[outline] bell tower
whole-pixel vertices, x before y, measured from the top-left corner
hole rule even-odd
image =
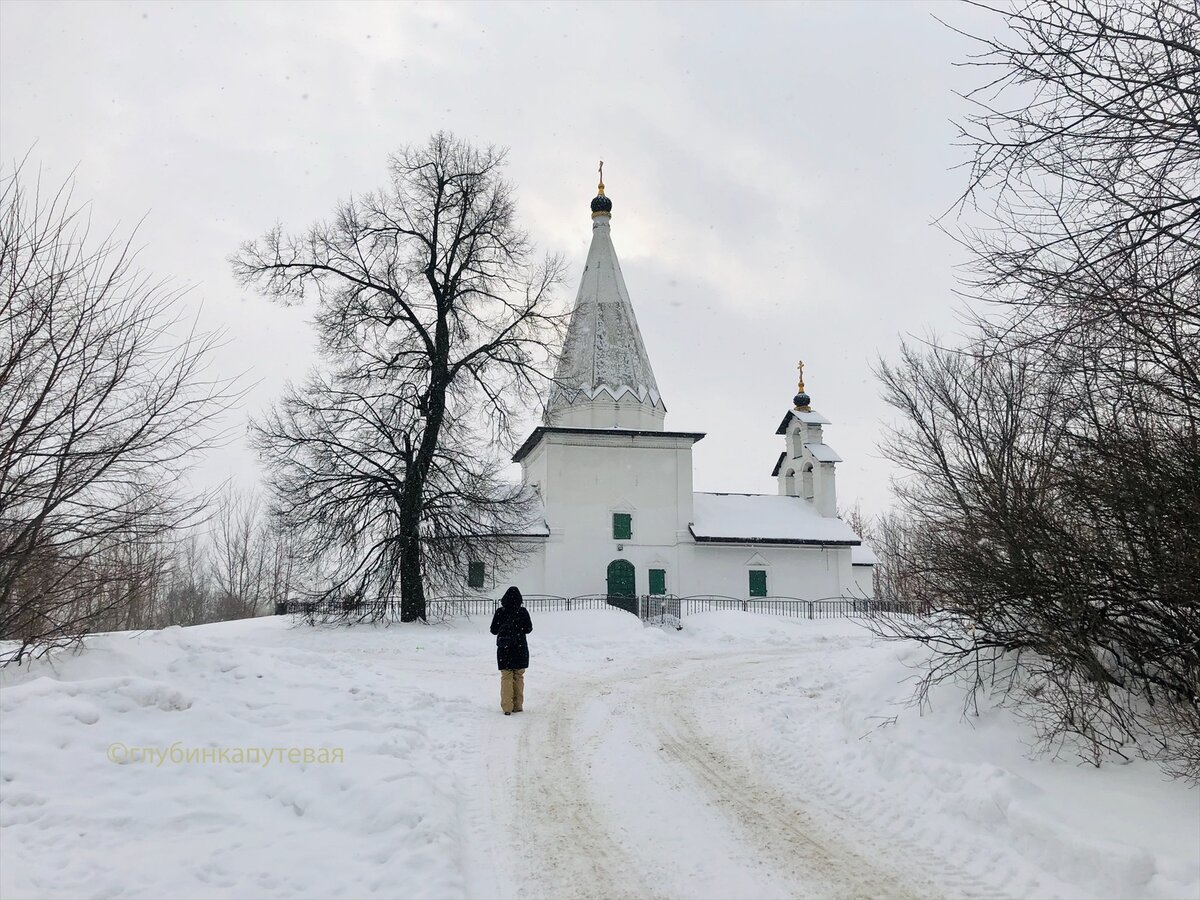
[[[811,503],[822,517],[837,517],[837,510],[835,466],[842,458],[824,442],[823,427],[831,422],[811,408],[811,398],[805,390],[803,361],[798,364],[799,377],[797,392],[793,399],[793,406],[786,414],[776,433],[785,437],[785,449],[780,455],[772,474],[777,478],[779,495],[799,497]]]

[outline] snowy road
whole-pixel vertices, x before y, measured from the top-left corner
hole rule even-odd
[[[809,659],[792,651],[681,655],[628,666],[616,678],[577,676],[566,680],[516,721],[499,719],[492,731],[489,756],[490,818],[513,843],[500,842],[494,863],[501,895],[523,897],[910,897],[996,895],[961,877],[933,882],[921,870],[946,873],[945,862],[915,859],[911,848],[891,846],[835,811],[828,801],[798,789],[813,782],[801,759],[771,760],[747,738],[760,729],[739,727],[745,686],[803,678]]]
[[[730,612],[690,616],[682,632],[645,628],[633,616],[602,610],[537,615],[524,714],[500,716],[492,637],[483,618],[435,625],[312,629],[275,618],[94,637],[86,650],[0,673],[0,898],[374,898],[865,897],[1024,897],[1171,900],[1200,897],[1200,790],[1169,781],[1149,763],[1094,768],[1027,755],[1033,731],[1003,707],[986,708],[966,724],[957,687],[922,715],[898,704],[921,648],[879,644],[852,622],[792,620]],[[343,759],[325,764],[304,761],[303,749],[336,748]],[[150,748],[158,757],[112,759],[112,746]]]

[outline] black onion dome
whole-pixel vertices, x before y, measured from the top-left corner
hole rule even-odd
[[[795,395],[794,400],[795,407],[799,409],[806,407],[810,404],[811,400],[810,396],[807,393],[801,392]]]
[[[593,214],[599,213],[603,213],[607,214],[611,213],[612,205],[611,199],[604,195],[602,190],[591,202],[590,207]]]

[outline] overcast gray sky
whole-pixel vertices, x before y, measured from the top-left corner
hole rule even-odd
[[[970,48],[933,16],[980,28],[981,15],[962,5],[917,3],[752,4],[254,3],[4,3],[0,4],[0,148],[7,163],[27,153],[52,181],[76,169],[77,195],[92,201],[95,222],[129,227],[142,218],[143,267],[195,286],[186,299],[206,327],[225,327],[230,337],[213,364],[219,372],[243,372],[255,386],[231,419],[238,437],[198,470],[203,482],[254,478],[255,464],[242,436],[244,422],[311,364],[310,309],[280,309],[233,283],[226,257],[277,221],[297,230],[330,213],[337,198],[383,185],[388,152],[444,128],[477,142],[507,145],[523,223],[545,250],[565,252],[572,268],[565,299],[572,299],[587,249],[597,160],[605,159],[606,187],[614,203],[613,238],[668,412],[667,428],[708,432],[695,454],[697,490],[774,492],[770,471],[781,445],[773,432],[795,392],[795,361],[803,357],[813,406],[833,422],[826,439],[846,458],[839,468],[839,498],[874,512],[889,504],[891,468],[875,446],[888,415],[869,367],[877,354],[893,355],[902,334],[954,330],[953,265],[962,255],[931,223],[965,185],[950,119],[965,111],[952,89],[973,86],[979,76],[953,67]]]

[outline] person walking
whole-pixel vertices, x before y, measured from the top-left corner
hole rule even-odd
[[[495,611],[490,630],[497,640],[497,661],[501,676],[501,707],[505,715],[523,711],[524,674],[529,662],[529,653],[526,637],[532,630],[532,623],[527,609],[523,607],[523,599],[518,587],[510,586],[501,599],[501,606]]]

